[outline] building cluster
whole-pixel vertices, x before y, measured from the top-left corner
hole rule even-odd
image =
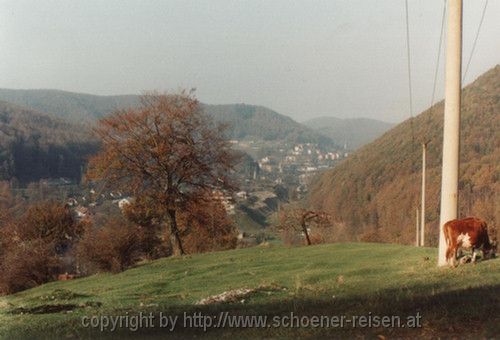
[[[124,194],[119,191],[113,191],[105,193],[97,193],[93,188],[86,194],[75,197],[71,197],[66,200],[66,204],[71,208],[77,218],[81,220],[88,218],[94,214],[97,207],[102,205],[107,202],[117,206],[121,210],[134,201],[134,198]]]
[[[348,156],[347,153],[334,150],[326,150],[318,145],[311,143],[301,143],[293,145],[284,152],[272,152],[260,158],[257,162],[259,169],[259,178],[262,180],[270,180],[275,184],[280,184],[290,187],[296,187],[297,192],[304,192],[306,191],[312,177],[320,171],[331,167],[338,161]]]
[[[235,212],[235,207],[236,209],[234,197],[226,192],[219,190],[213,190],[212,193],[212,198],[215,200],[220,202],[225,209],[226,211],[229,215],[233,215]]]
[[[330,148],[312,143],[291,143],[287,142],[258,140],[254,141],[243,141],[231,140],[234,147],[243,151],[249,156],[243,163],[241,170],[237,173],[240,191],[233,193],[229,193],[221,191],[212,191],[213,198],[221,202],[228,214],[233,215],[242,210],[252,210],[254,215],[266,216],[272,211],[276,211],[279,202],[286,202],[301,197],[307,192],[312,178],[320,172],[333,166],[340,160],[348,156],[346,152],[337,148]],[[97,192],[93,189],[88,190],[71,190],[67,200],[67,204],[79,219],[88,218],[101,210],[99,207],[105,204],[104,211],[109,206],[115,206],[122,210],[129,204],[133,202],[133,197],[121,192]],[[41,181],[42,186],[55,187],[69,187],[75,184],[64,178],[48,179]]]

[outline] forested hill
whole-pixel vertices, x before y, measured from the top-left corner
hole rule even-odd
[[[378,120],[366,118],[351,118],[345,119],[334,117],[319,117],[303,122],[303,124],[320,133],[330,138],[338,145],[346,145],[348,149],[356,149],[365,144],[371,142],[394,126],[393,124]]]
[[[20,90],[14,89],[0,89],[0,100],[16,104],[36,111],[48,113],[75,122],[89,122],[102,117],[116,109],[121,108],[138,105],[139,101],[139,97],[135,95],[103,96],[47,89]]]
[[[331,138],[320,134],[286,116],[264,107],[243,104],[213,105],[202,104],[203,109],[214,117],[216,121],[228,123],[230,138],[239,139],[251,138],[269,140],[287,140],[293,142],[307,142],[325,144],[332,144]],[[139,105],[139,96],[135,95],[107,96],[101,96],[54,90],[24,90],[0,89],[0,100],[14,103],[38,111],[56,115],[75,123],[85,123],[92,122],[108,114],[114,110]]]
[[[421,180],[421,141],[430,140],[428,153],[427,222],[427,238],[432,244],[436,244],[438,234],[441,169],[443,116],[444,103],[440,102],[431,109],[414,118],[413,125],[409,119],[392,129],[373,142],[361,148],[336,167],[320,176],[312,186],[309,200],[311,206],[330,212],[335,219],[344,223],[339,225],[338,236],[350,239],[362,238],[368,241],[390,241],[410,244],[414,242],[415,228],[415,213],[419,200]],[[500,217],[500,67],[497,65],[464,89],[462,99],[460,193],[460,216],[474,215],[485,219],[492,224],[498,225]]]
[[[98,145],[91,137],[88,129],[84,126],[73,124],[53,116],[31,110],[6,102],[0,101],[0,180],[8,180],[15,178],[24,183],[45,178],[54,178],[63,177],[78,180],[88,155],[96,151]]]
[[[286,140],[296,142],[306,142],[324,144],[332,144],[331,138],[322,135],[288,117],[267,108],[260,106],[241,104],[230,104],[226,105],[203,105],[203,110],[214,117],[216,121],[227,123],[230,128],[231,139],[238,139]]]

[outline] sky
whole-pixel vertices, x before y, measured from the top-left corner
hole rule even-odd
[[[408,83],[405,13],[405,2],[401,0],[318,0],[311,1],[273,0],[224,1],[220,0],[70,0],[50,1],[0,0],[0,88],[48,88],[102,95],[121,94],[138,94],[148,90],[175,91],[185,88],[196,88],[197,99],[210,104],[242,103],[266,106],[300,121],[319,116],[366,117],[393,122],[399,122],[410,117]],[[414,110],[414,115],[430,106],[438,49],[443,0],[409,0],[410,47]],[[500,0],[490,0],[465,84],[500,62]],[[463,58],[465,67],[480,20],[485,0],[464,0],[463,35]],[[436,99],[441,99],[444,91],[444,54],[441,55]]]

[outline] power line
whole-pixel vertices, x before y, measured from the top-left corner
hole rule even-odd
[[[435,96],[437,84],[437,80],[439,68],[442,45],[444,33],[444,27],[446,11],[446,0],[443,0],[443,6],[441,22],[441,28],[438,48],[436,65],[435,69],[433,85],[433,89],[431,98],[430,109],[429,120],[430,120],[432,112],[435,99]]]
[[[409,101],[410,117],[413,117],[413,112],[412,91],[412,85],[411,64],[411,59],[410,40],[409,21],[408,0],[405,0],[406,25],[406,31],[407,53],[407,64],[408,74],[409,82],[408,80],[409,90]]]
[[[412,141],[412,148],[415,152],[415,138],[413,110],[412,87],[411,61],[410,35],[409,22],[409,17],[408,0],[405,0],[405,4],[406,26],[406,34],[407,56],[407,63],[408,79],[409,101],[410,121],[410,125]]]
[[[473,44],[472,48],[467,64],[462,80],[462,84],[465,81],[469,68],[472,59],[476,46],[480,32],[484,19],[488,2],[490,0],[485,0],[485,2],[482,14],[480,21]]]

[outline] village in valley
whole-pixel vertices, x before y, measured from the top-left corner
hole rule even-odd
[[[299,201],[306,196],[312,179],[321,172],[330,168],[350,154],[347,146],[321,145],[314,143],[295,143],[286,141],[240,140],[230,140],[232,147],[244,153],[242,164],[235,169],[233,175],[238,184],[238,190],[230,193],[217,190],[213,190],[213,199],[221,202],[228,214],[237,220],[241,239],[249,239],[254,243],[257,234],[266,236],[256,241],[262,241],[273,236],[274,231],[270,230],[280,206]],[[92,220],[104,214],[117,214],[123,211],[124,207],[134,202],[134,198],[129,192],[113,191],[78,183],[68,178],[41,179],[36,185],[32,184],[26,189],[19,190],[22,194],[31,199],[64,198],[78,220]]]
[[[320,172],[332,167],[339,161],[348,156],[347,146],[342,147],[327,145],[322,145],[311,143],[293,143],[277,141],[258,141],[254,140],[242,141],[232,140],[231,143],[236,150],[240,150],[251,156],[253,160],[245,160],[245,170],[241,179],[242,186],[247,196],[257,191],[268,190],[273,186],[278,185],[285,187],[288,192],[287,196],[296,199],[302,198],[307,191],[312,178]]]

